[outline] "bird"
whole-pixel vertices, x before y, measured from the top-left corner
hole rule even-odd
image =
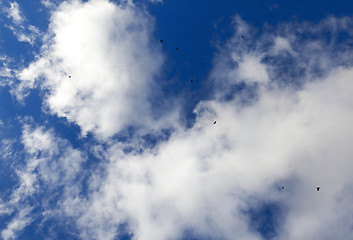
[[[190,81],[192,84],[193,80],[193,79],[191,79]]]
[[[317,187],[317,191],[321,190],[320,189],[320,187]]]
[[[284,187],[284,186],[282,186],[281,188],[283,191]]]
[[[244,36],[240,36],[243,38],[244,38]]]
[[[68,77],[71,78],[71,76]]]
[[[164,40],[160,39],[160,42],[163,43],[163,41]]]
[[[216,124],[216,122],[215,120],[213,124]]]
[[[177,45],[176,50],[179,50],[179,47]]]

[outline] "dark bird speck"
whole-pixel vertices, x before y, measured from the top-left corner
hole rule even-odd
[[[317,187],[317,191],[321,190],[320,189],[320,187]]]
[[[213,124],[216,124],[216,121],[214,121]]]
[[[160,42],[163,43],[163,41],[164,40],[160,39]]]
[[[190,81],[192,84],[193,80],[193,79],[191,79]]]
[[[179,47],[176,47],[176,50],[179,50]]]
[[[281,189],[282,189],[283,191],[284,187],[283,185]]]
[[[71,76],[68,77],[71,78]]]

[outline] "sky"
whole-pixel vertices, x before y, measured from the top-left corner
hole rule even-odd
[[[310,240],[353,239],[353,62],[353,5],[352,1],[252,0],[247,1],[95,0],[0,0],[0,239],[175,240]]]

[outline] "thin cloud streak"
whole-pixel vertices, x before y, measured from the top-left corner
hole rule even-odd
[[[19,4],[16,2],[10,2],[10,6],[9,8],[5,8],[1,11],[3,11],[7,14],[7,18],[11,19],[13,23],[3,25],[12,31],[12,32],[19,42],[27,42],[33,45],[36,39],[40,36],[40,32],[37,27],[33,26],[34,25],[27,24],[27,19],[25,18],[23,13],[21,12]]]
[[[1,235],[4,240],[15,239],[17,239],[18,235],[17,234],[27,226],[31,221],[32,220],[28,215],[31,210],[31,209],[26,208],[21,210],[20,210],[19,214],[14,218],[12,220],[7,226],[6,229],[5,229],[1,231]]]

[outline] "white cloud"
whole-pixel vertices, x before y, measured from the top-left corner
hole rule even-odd
[[[17,2],[10,2],[10,8],[8,10],[8,17],[13,19],[13,22],[16,24],[22,24],[24,21],[23,17],[20,15],[22,15],[20,11],[19,6]]]
[[[353,121],[353,69],[349,64],[351,49],[346,49],[342,62],[331,62],[330,58],[336,51],[323,43],[313,44],[313,40],[307,40],[301,45],[300,39],[286,37],[297,55],[283,55],[291,59],[296,70],[305,67],[302,75],[288,75],[292,82],[280,84],[280,72],[287,66],[282,54],[273,55],[277,37],[269,37],[265,32],[264,40],[273,42],[269,48],[250,48],[240,51],[230,43],[224,47],[217,59],[233,60],[232,56],[239,54],[243,56],[261,56],[263,65],[271,78],[253,90],[252,82],[258,82],[258,76],[249,74],[247,84],[244,89],[227,98],[217,97],[223,95],[226,88],[231,89],[236,82],[229,78],[239,73],[239,65],[223,65],[217,60],[212,77],[216,78],[215,72],[224,73],[221,77],[225,88],[216,88],[215,99],[200,102],[195,111],[197,116],[195,124],[191,129],[175,131],[170,138],[153,149],[146,149],[140,154],[137,143],[135,151],[126,154],[123,143],[116,144],[109,148],[101,166],[106,172],[91,176],[90,195],[89,199],[69,198],[63,202],[63,209],[68,215],[77,217],[77,223],[83,239],[114,239],[120,224],[129,222],[128,231],[133,233],[135,239],[181,239],[185,230],[190,230],[196,236],[215,239],[264,239],[252,225],[247,210],[261,206],[263,202],[275,202],[283,211],[276,227],[277,239],[350,239],[352,235],[351,228],[353,221],[350,215],[353,209],[351,202],[353,198],[351,168],[353,133],[351,125]],[[316,191],[316,185],[321,187],[320,193]],[[285,191],[280,190],[281,185],[285,185]],[[253,91],[251,96],[247,88]],[[270,56],[275,59],[265,60]]]
[[[58,211],[59,205],[53,205],[49,206],[47,202],[56,196],[59,188],[63,193],[63,197],[67,197],[66,195],[73,197],[78,194],[80,190],[78,185],[73,184],[79,176],[78,174],[84,159],[84,154],[74,148],[66,141],[59,138],[54,135],[52,130],[47,131],[42,127],[33,128],[25,124],[23,131],[22,138],[22,142],[25,148],[25,164],[16,163],[14,166],[19,182],[18,186],[14,188],[7,201],[0,204],[0,215],[7,214],[17,213],[2,231],[1,234],[4,239],[16,239],[18,234],[37,216],[32,213],[32,209],[39,208],[44,210],[53,212]],[[37,198],[41,196],[40,202]]]
[[[250,56],[246,55],[248,56],[244,56],[242,61],[240,62],[239,63],[238,76],[241,80],[246,82],[247,83],[252,83],[256,82],[263,83],[267,83],[269,80],[269,78],[265,64],[261,63],[261,59],[260,57]]]
[[[115,239],[121,224],[128,223],[128,229],[136,239],[152,240],[179,239],[187,229],[199,237],[219,239],[259,240],[263,238],[252,225],[248,210],[261,206],[263,202],[273,202],[284,209],[277,228],[277,239],[350,239],[352,235],[352,161],[353,83],[353,51],[346,42],[327,41],[323,37],[328,31],[334,33],[345,31],[352,36],[352,20],[347,18],[330,18],[318,24],[285,24],[256,38],[253,30],[237,15],[234,21],[235,33],[225,46],[221,46],[215,58],[211,78],[215,83],[215,97],[199,103],[195,110],[196,118],[193,128],[175,130],[169,139],[150,149],[141,147],[140,139],[133,138],[127,143],[106,142],[107,151],[101,146],[93,146],[92,150],[101,163],[89,178],[88,197],[78,195],[81,181],[73,182],[82,173],[80,167],[84,159],[84,155],[51,132],[40,128],[24,127],[22,141],[28,155],[25,166],[17,171],[21,185],[13,192],[10,202],[0,205],[0,210],[5,214],[23,205],[21,200],[41,192],[37,182],[44,181],[45,194],[53,192],[59,186],[64,186],[65,190],[57,206],[68,216],[75,219],[82,239]],[[165,122],[154,122],[149,98],[153,97],[156,87],[154,77],[161,70],[162,56],[157,47],[151,43],[152,20],[148,15],[139,11],[130,2],[119,6],[107,1],[94,0],[86,3],[77,1],[65,2],[53,13],[49,32],[46,36],[46,44],[37,60],[19,74],[22,84],[18,91],[39,86],[48,92],[45,101],[50,112],[78,124],[84,132],[92,131],[100,139],[106,139],[130,125],[145,126],[148,132],[166,126]],[[28,214],[18,220],[14,218],[1,233],[9,238],[27,225]],[[178,120],[175,114],[167,120],[178,126]],[[316,186],[320,186],[322,191],[316,192]],[[301,38],[305,34],[314,38]],[[284,192],[278,189],[285,184]]]
[[[7,208],[7,206],[3,203],[2,202],[0,198],[1,203],[0,201],[0,215],[9,214],[11,213],[11,210]]]
[[[6,67],[1,67],[0,70],[0,77],[12,77],[11,71],[12,70]]]
[[[276,51],[287,50],[292,51],[292,49],[290,44],[288,40],[282,37],[278,37],[275,39],[275,43],[274,47]]]
[[[37,84],[48,90],[45,101],[50,112],[77,124],[81,127],[83,133],[91,131],[101,138],[110,137],[129,125],[138,126],[154,126],[158,129],[163,121],[152,117],[151,108],[149,100],[158,94],[158,86],[154,80],[160,69],[162,62],[162,55],[156,44],[151,41],[152,20],[148,15],[135,7],[130,2],[119,5],[106,1],[94,0],[84,3],[78,1],[64,2],[53,13],[45,46],[43,46],[41,56],[18,75],[23,84],[19,89],[23,87],[33,87]]]
[[[44,132],[42,128],[33,129],[35,130],[30,129],[30,126],[26,126],[25,125],[23,134],[22,141],[28,153],[33,154],[34,154],[39,151],[44,151],[49,152],[51,156],[52,155],[57,151],[57,143],[53,141],[53,137],[51,133],[49,132]]]
[[[27,42],[33,45],[33,44],[36,39],[40,34],[39,30],[35,27],[31,25],[29,25],[25,30],[24,27],[19,27],[14,25],[12,26],[9,25],[5,27],[7,27],[11,30],[18,40],[18,41],[23,42]]]
[[[56,2],[51,0],[41,0],[41,4],[45,7],[51,9],[55,9],[57,6]]]
[[[40,36],[40,31],[35,26],[28,24],[27,23],[27,19],[25,18],[23,13],[21,12],[19,4],[16,2],[10,2],[10,7],[4,10],[7,14],[7,17],[12,20],[12,24],[5,24],[4,26],[11,30],[12,32],[20,42],[27,42],[33,45],[35,40]]]
[[[31,221],[31,220],[32,219],[27,216],[31,209],[24,209],[19,212],[15,219],[14,217],[11,222],[7,225],[7,228],[1,231],[1,235],[4,240],[14,239],[18,239],[17,237],[18,232],[22,231]]]
[[[181,239],[184,229],[192,229],[195,235],[214,238],[236,239],[262,239],[251,227],[247,216],[242,211],[252,207],[252,199],[263,201],[276,201],[288,208],[278,239],[312,239],[341,236],[345,239],[350,233],[351,218],[345,214],[353,210],[349,201],[344,197],[346,190],[351,200],[352,181],[351,174],[352,163],[350,159],[353,153],[350,144],[353,140],[351,125],[353,118],[353,90],[351,80],[353,70],[338,69],[329,76],[307,85],[299,92],[277,89],[263,92],[255,104],[246,108],[241,108],[236,101],[226,102],[211,101],[200,104],[198,111],[198,119],[194,128],[173,136],[168,142],[160,145],[156,150],[140,155],[123,153],[120,146],[113,147],[108,154],[110,162],[106,167],[108,176],[101,181],[99,191],[92,194],[89,205],[83,204],[85,210],[78,221],[84,239],[113,239],[120,224],[127,220],[136,239]],[[66,211],[77,211],[81,204],[75,200],[76,204],[69,206]],[[279,192],[278,188],[284,181],[289,183],[284,192]],[[318,185],[322,187],[320,192],[315,192]],[[213,119],[217,119],[217,125],[212,124]],[[294,177],[297,181],[289,181]]]
[[[0,86],[4,86],[8,84],[12,79],[14,75],[13,71],[12,70],[9,66],[11,62],[11,58],[10,60],[9,57],[5,55],[1,55],[0,58],[1,62],[0,69]]]
[[[155,3],[162,3],[164,1],[162,0],[149,0],[150,2]]]
[[[22,142],[28,154],[32,156],[27,162],[27,165],[23,174],[19,174],[27,181],[21,181],[25,183],[30,182],[29,186],[33,186],[31,179],[31,176],[41,179],[53,186],[58,185],[63,185],[67,184],[69,180],[73,180],[80,169],[80,166],[83,161],[83,156],[81,152],[72,148],[72,146],[65,141],[57,137],[50,131],[44,131],[44,129],[40,127],[32,130],[29,126],[25,126],[23,133]],[[34,169],[36,173],[33,175]]]

